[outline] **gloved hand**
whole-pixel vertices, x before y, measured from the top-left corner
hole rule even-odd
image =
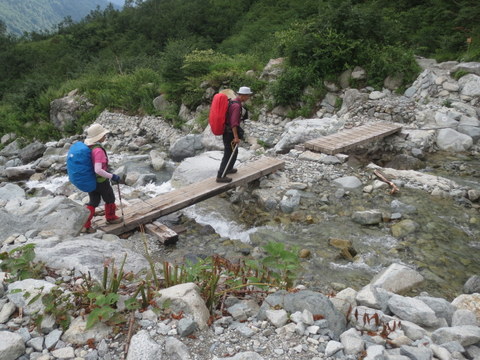
[[[121,180],[121,179],[118,175],[114,174],[113,175],[111,179],[112,183],[119,184]]]

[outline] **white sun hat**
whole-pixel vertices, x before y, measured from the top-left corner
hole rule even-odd
[[[93,145],[109,132],[109,131],[99,124],[96,123],[92,125],[87,129],[87,136],[84,142],[87,146]]]
[[[237,94],[242,95],[252,95],[253,93],[249,87],[243,86],[241,87],[240,87],[238,92],[237,93]]]

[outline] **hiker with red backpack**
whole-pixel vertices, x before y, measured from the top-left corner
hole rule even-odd
[[[95,212],[95,208],[100,204],[102,198],[105,204],[105,215],[107,224],[116,224],[122,222],[124,218],[116,216],[115,194],[109,180],[117,184],[121,181],[119,176],[108,172],[108,157],[106,152],[101,143],[105,141],[109,131],[104,128],[99,124],[94,123],[87,130],[87,136],[83,143],[91,149],[91,160],[96,177],[96,185],[94,190],[88,192],[89,196],[89,201],[86,206],[90,213],[88,218],[81,231],[87,233],[92,233],[96,231],[90,224]]]
[[[224,146],[224,153],[217,176],[216,182],[223,183],[227,183],[232,181],[232,178],[225,175],[229,174],[233,174],[237,172],[237,170],[234,166],[238,153],[238,146],[242,138],[243,140],[243,130],[240,126],[241,121],[243,120],[242,113],[243,109],[241,104],[248,100],[253,93],[249,87],[243,86],[238,89],[237,97],[229,102],[225,124],[222,137]]]

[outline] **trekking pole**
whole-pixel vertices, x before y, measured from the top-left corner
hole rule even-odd
[[[123,222],[123,226],[126,226],[125,221],[125,219],[124,214],[122,201],[119,183],[117,183],[117,187],[119,199],[121,211]]]
[[[236,150],[237,150],[238,146],[238,142],[233,149],[232,153],[226,166],[222,175],[222,178],[225,177],[227,170],[234,155]]]

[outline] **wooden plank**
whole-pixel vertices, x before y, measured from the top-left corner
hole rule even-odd
[[[165,225],[156,221],[150,224],[146,224],[145,227],[146,232],[154,236],[156,236],[163,245],[168,245],[175,244],[178,240],[178,234],[174,231]]]
[[[340,132],[308,141],[303,145],[307,149],[332,155],[336,153],[344,151],[363,144],[377,140],[392,134],[400,130],[402,126],[398,124],[386,122],[377,122],[366,124],[356,128],[347,129]]]
[[[149,223],[159,218],[217,195],[235,187],[248,183],[261,177],[269,174],[284,167],[284,161],[272,158],[265,157],[250,163],[246,163],[239,167],[239,171],[235,174],[229,175],[233,181],[229,183],[217,183],[214,177],[172,191],[127,207],[124,211],[124,223],[116,224],[106,224],[104,220],[100,220],[97,227],[106,232],[118,235],[136,228],[141,225]]]

